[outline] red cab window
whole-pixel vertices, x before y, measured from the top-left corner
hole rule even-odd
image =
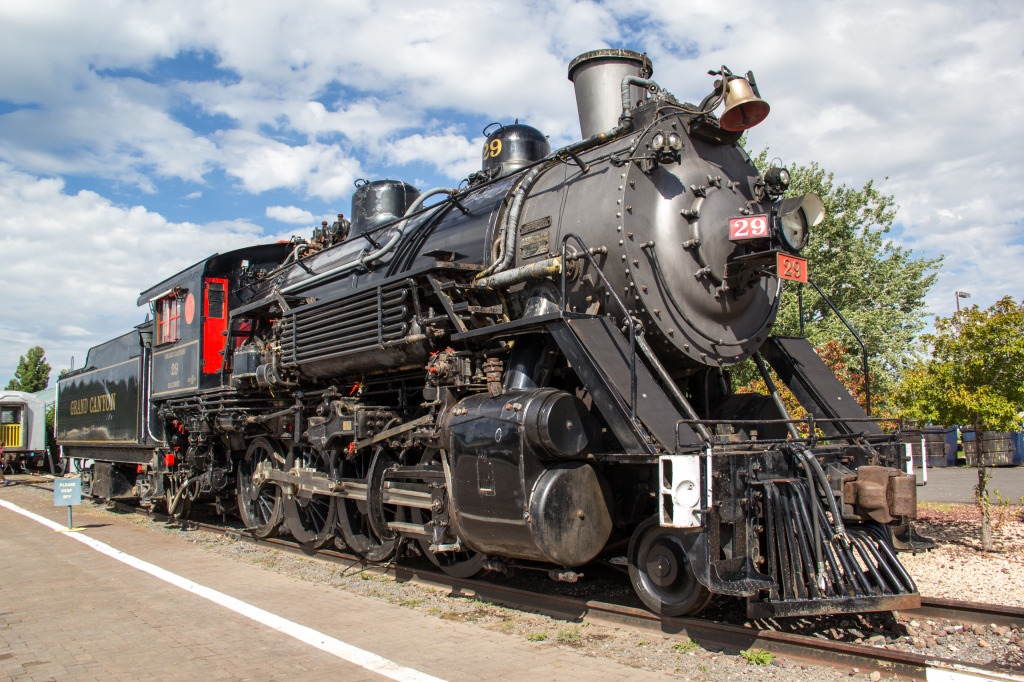
[[[180,338],[179,327],[181,314],[180,309],[180,300],[173,294],[157,301],[157,343],[162,344],[176,341]]]

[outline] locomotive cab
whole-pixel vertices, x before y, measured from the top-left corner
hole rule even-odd
[[[221,386],[231,311],[256,297],[254,283],[279,266],[294,248],[289,242],[250,247],[212,256],[170,277],[140,294],[138,305],[149,305],[155,322],[152,340],[152,398],[160,399]],[[233,335],[233,344],[237,345],[241,337]]]

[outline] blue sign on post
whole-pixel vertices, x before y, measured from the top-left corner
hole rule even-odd
[[[54,506],[67,506],[68,510],[68,531],[79,530],[72,527],[72,505],[81,505],[81,480],[78,478],[69,478],[67,479],[54,479]]]

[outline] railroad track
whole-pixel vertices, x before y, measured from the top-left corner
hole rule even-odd
[[[340,551],[326,549],[315,552],[317,558],[386,574],[399,581],[446,589],[456,595],[478,598],[513,609],[533,611],[571,621],[586,619],[595,623],[688,638],[708,650],[737,654],[741,650],[759,649],[803,663],[866,670],[918,680],[935,679],[937,672],[942,679],[973,679],[1024,682],[1024,676],[997,667],[915,652],[907,652],[746,625],[740,625],[696,618],[664,618],[646,610],[630,606],[542,593],[476,579],[458,579],[434,570],[395,564],[383,565],[367,564],[358,557]],[[900,611],[902,615],[920,619],[947,620],[959,624],[1024,625],[1024,608],[924,597],[920,609]],[[260,539],[245,530],[189,519],[177,519],[134,505],[114,501],[113,506],[123,512],[140,514],[187,529],[201,530],[310,557],[311,553],[295,542],[284,538]],[[42,481],[28,485],[49,490]]]

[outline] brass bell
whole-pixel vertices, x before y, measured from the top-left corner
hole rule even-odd
[[[726,79],[725,108],[720,120],[720,125],[724,130],[733,131],[741,131],[755,126],[767,117],[770,107],[768,103],[756,95],[747,79],[740,77]]]

